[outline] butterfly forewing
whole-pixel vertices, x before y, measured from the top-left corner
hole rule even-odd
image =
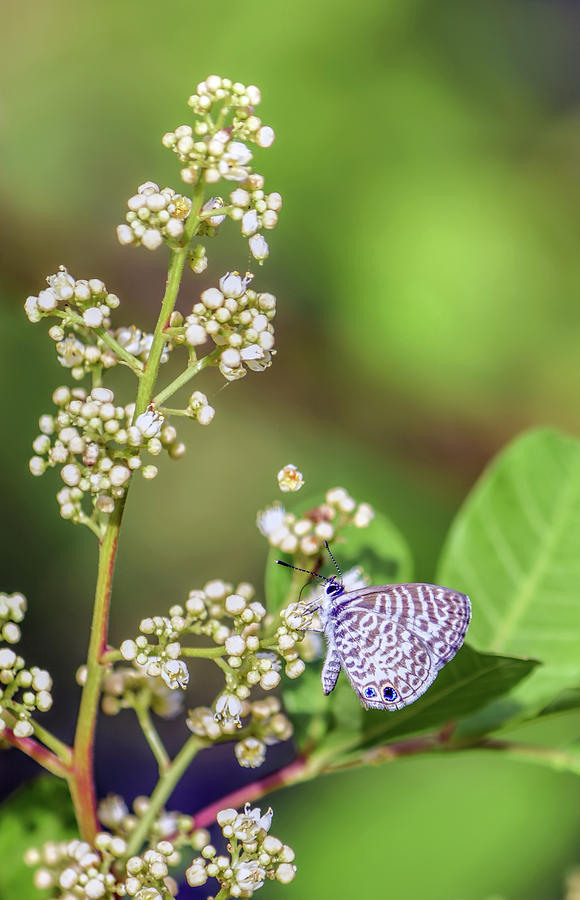
[[[392,710],[399,709],[413,702],[427,690],[441,669],[455,654],[462,644],[470,621],[471,609],[468,597],[458,592],[433,585],[418,583],[366,588],[344,594],[337,599],[329,616],[336,649],[346,673],[365,706]]]

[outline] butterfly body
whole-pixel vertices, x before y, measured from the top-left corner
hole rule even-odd
[[[333,690],[342,667],[365,707],[394,711],[413,703],[428,689],[443,666],[452,659],[463,642],[471,616],[471,605],[467,595],[435,585],[420,583],[399,584],[363,588],[346,592],[338,579],[332,578],[326,582],[324,595],[316,605],[328,646],[322,673],[323,690],[327,695]]]

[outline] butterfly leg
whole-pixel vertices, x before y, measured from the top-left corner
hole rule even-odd
[[[338,653],[333,646],[329,644],[321,675],[323,690],[326,695],[330,694],[336,684],[341,667],[341,662]]]

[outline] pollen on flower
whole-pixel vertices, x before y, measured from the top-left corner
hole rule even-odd
[[[292,464],[288,464],[278,472],[277,479],[281,491],[286,492],[294,492],[299,490],[304,484],[304,479],[302,473]]]

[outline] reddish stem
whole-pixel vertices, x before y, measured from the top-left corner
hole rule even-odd
[[[308,770],[307,761],[301,757],[279,770],[242,788],[237,789],[219,800],[210,804],[195,814],[195,828],[206,827],[214,823],[218,812],[227,807],[239,808],[247,802],[251,802],[278,788],[287,786],[293,783],[305,780]]]
[[[47,770],[60,777],[66,778],[70,776],[70,771],[64,763],[51,751],[44,747],[32,738],[17,738],[10,729],[5,729],[2,734],[2,738],[34,760]]]

